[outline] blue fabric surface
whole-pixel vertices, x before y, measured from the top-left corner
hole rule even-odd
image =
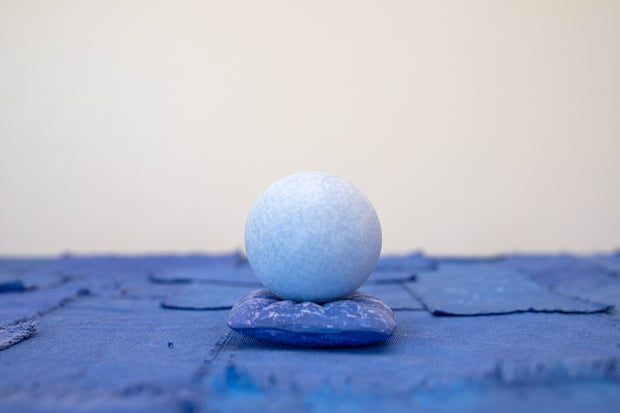
[[[154,272],[149,275],[151,282],[155,283],[170,284],[181,284],[198,283],[211,284],[234,285],[244,285],[258,287],[262,286],[247,263],[236,267],[232,267],[223,265],[191,268],[175,268],[159,272]],[[387,283],[411,281],[415,278],[415,273],[411,271],[393,269],[372,272],[364,285],[380,283]]]
[[[581,257],[564,254],[559,255],[515,255],[504,260],[497,265],[516,269],[526,274],[532,279],[538,283],[555,290],[560,290],[564,286],[569,286],[572,288],[587,288],[605,281],[614,280],[613,274],[588,257]]]
[[[499,265],[511,268],[515,268],[523,272],[538,283],[547,287],[551,290],[564,295],[615,306],[616,314],[620,305],[620,275],[609,263],[616,262],[620,263],[619,254],[604,255],[600,254],[592,256],[574,256],[566,254],[552,256],[540,255],[519,255],[508,258]]]
[[[197,284],[185,288],[177,294],[173,294],[165,298],[161,303],[162,307],[171,309],[190,310],[202,311],[209,310],[218,310],[231,309],[239,298],[247,294],[252,291],[252,287],[235,285],[211,285]]]
[[[267,289],[253,291],[239,299],[230,312],[228,322],[230,328],[243,334],[273,342],[305,347],[346,347],[372,344],[389,338],[396,327],[392,310],[377,297],[358,291],[345,298],[321,304],[310,302],[297,303],[289,300],[282,300]]]
[[[404,272],[413,274],[417,272],[428,271],[434,270],[437,266],[437,261],[424,255],[423,253],[413,253],[406,255],[389,255],[380,257],[380,258],[375,268],[375,272]]]
[[[220,337],[229,331],[226,323],[227,311],[208,312],[163,310],[156,300],[143,300],[86,296],[69,303],[37,320],[37,333],[29,339],[0,352],[0,364],[3,370],[12,374],[0,374],[0,397],[13,394],[21,394],[30,396],[62,395],[68,392],[83,396],[103,394],[132,396],[143,394],[170,394],[182,392],[208,353]]]
[[[5,293],[0,297],[0,302],[2,306],[2,310],[0,313],[0,325],[10,325],[42,315],[60,306],[65,302],[79,296],[88,294],[88,290],[80,288],[80,286],[75,284],[70,284],[57,287],[31,291],[21,291]]]
[[[602,254],[593,256],[592,259],[595,263],[601,266],[603,270],[608,272],[612,274],[617,277],[620,277],[620,252],[616,252],[615,254],[604,255]]]
[[[0,260],[0,293],[31,290],[62,285],[72,279],[73,274],[66,272],[59,271],[55,266],[56,260],[34,259],[12,259]]]
[[[420,401],[415,395],[457,390],[464,382],[486,393],[496,386],[506,389],[513,385],[517,392],[524,386],[570,384],[576,382],[617,384],[620,374],[617,368],[620,352],[618,345],[620,321],[606,314],[582,315],[524,313],[507,316],[467,317],[434,317],[425,312],[403,312],[395,313],[398,327],[393,337],[378,345],[360,349],[323,351],[311,350],[295,350],[285,347],[264,346],[261,342],[235,333],[231,334],[209,366],[209,374],[202,379],[202,384],[212,400],[217,400],[225,407],[222,411],[233,411],[247,402],[231,396],[240,393],[251,395],[256,410],[267,409],[271,399],[286,395],[290,404],[300,399],[311,405],[311,411],[319,411],[318,406],[342,403],[356,411],[369,402],[377,407],[376,401],[388,398],[390,408],[398,407],[397,411],[408,411],[419,405]],[[620,401],[620,393],[613,400]]]
[[[29,337],[34,333],[35,329],[35,323],[32,321],[28,321],[26,322],[11,326],[0,326],[0,351],[5,349]]]
[[[187,268],[176,269],[160,272],[153,272],[150,276],[151,281],[157,283],[186,283],[225,284],[231,284],[255,286],[262,286],[248,265],[237,268],[231,266],[221,265],[223,266],[216,265],[209,267]]]
[[[0,293],[0,325],[7,326],[32,317],[38,326],[31,336],[0,351],[0,411],[15,412],[127,411],[134,412],[313,412],[336,411],[510,412],[515,411],[616,412],[620,403],[620,319],[617,307],[602,313],[576,314],[526,312],[469,317],[433,316],[402,287],[421,285],[447,268],[460,267],[477,299],[497,304],[494,291],[508,270],[514,277],[509,286],[529,285],[538,301],[541,288],[549,310],[560,296],[618,306],[620,294],[620,277],[612,269],[618,255],[519,255],[486,258],[430,257],[420,253],[382,258],[375,272],[386,275],[381,282],[368,283],[360,289],[376,295],[394,308],[398,326],[390,340],[364,348],[321,350],[272,345],[232,332],[226,325],[229,310],[188,310],[162,308],[162,302],[197,305],[229,301],[235,288],[252,290],[253,286],[243,284],[247,263],[238,252],[221,256],[197,255],[119,256],[66,256],[56,259],[0,259],[1,279],[25,286]],[[229,278],[218,281],[155,282],[148,275],[167,274],[188,270],[209,271],[216,267],[227,268]],[[525,294],[503,298],[514,307],[533,301]],[[497,268],[475,281],[474,266]],[[439,308],[454,305],[448,295],[437,301]],[[231,287],[228,297],[219,289]]]
[[[360,288],[360,291],[379,297],[394,311],[401,310],[410,310],[412,311],[424,309],[422,305],[405,287],[402,283],[398,282],[396,283],[385,283],[379,284],[367,283]]]
[[[609,304],[595,303],[558,294],[536,283],[525,274],[505,267],[492,264],[476,264],[466,265],[444,264],[434,272],[420,275],[415,281],[406,285],[429,311],[436,315],[476,315],[508,313],[529,311],[540,312],[588,313],[608,311],[611,307]]]
[[[282,390],[281,386],[295,386],[305,393],[317,390],[327,381],[335,385],[348,387],[359,394],[369,392],[403,394],[422,385],[431,387],[452,383],[462,378],[481,379],[493,378],[504,383],[519,383],[537,380],[552,380],[555,374],[572,379],[589,376],[611,379],[620,378],[620,371],[614,367],[619,360],[620,321],[605,314],[588,315],[529,313],[480,317],[434,317],[426,312],[402,312],[395,313],[398,328],[392,337],[383,343],[366,348],[335,350],[300,350],[279,346],[265,346],[259,341],[232,332],[211,368],[222,370],[206,379],[217,381],[225,378],[228,369],[233,368],[240,374],[248,375],[245,380],[266,391]],[[297,375],[301,365],[309,367],[306,375]],[[335,365],[338,369],[309,368],[313,366]],[[263,365],[277,368],[259,368]]]
[[[196,283],[184,287],[177,293],[170,292],[161,302],[162,307],[172,309],[194,310],[199,311],[225,309],[231,309],[239,298],[252,291],[253,287],[233,284],[208,284]],[[408,292],[401,283],[391,283],[367,283],[359,290],[379,297],[393,310],[423,310],[422,304]]]

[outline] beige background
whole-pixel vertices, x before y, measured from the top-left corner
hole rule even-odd
[[[114,1],[0,0],[0,254],[28,254],[72,252],[224,251],[242,247],[245,218],[255,198],[275,179],[304,170],[320,170],[344,176],[363,190],[373,202],[382,221],[385,253],[423,248],[431,253],[488,253],[514,251],[605,250],[620,247],[620,1],[280,1]]]

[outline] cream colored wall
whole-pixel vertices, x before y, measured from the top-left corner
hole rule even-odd
[[[421,248],[434,253],[490,253],[515,250],[582,251],[620,247],[620,1],[215,1],[0,1],[0,255],[71,252],[222,251],[242,247],[244,220],[255,198],[275,179],[303,170],[320,170],[344,176],[365,191],[376,207],[384,229],[384,252],[401,252]]]

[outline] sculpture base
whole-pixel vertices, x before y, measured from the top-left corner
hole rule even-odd
[[[268,290],[264,289],[254,291],[239,299],[230,312],[228,322],[230,328],[242,334],[271,342],[303,347],[325,348],[330,347],[352,347],[378,343],[390,337],[396,328],[393,312],[385,303],[375,296],[358,291],[346,298],[322,304],[307,302],[298,303],[281,299]]]

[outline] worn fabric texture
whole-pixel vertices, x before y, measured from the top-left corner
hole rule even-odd
[[[355,412],[521,412],[526,411],[617,412],[620,404],[620,292],[620,254],[570,255],[523,254],[487,257],[431,256],[419,253],[382,258],[361,291],[377,296],[392,308],[397,326],[390,338],[378,344],[352,348],[310,349],[269,342],[234,332],[227,325],[230,309],[241,296],[261,287],[243,256],[237,252],[223,255],[71,256],[55,258],[0,258],[0,411],[12,412],[296,412],[350,411]]]
[[[28,321],[26,322],[11,326],[0,326],[0,351],[5,349],[29,337],[34,333],[35,329],[35,323],[32,321]]]
[[[444,264],[433,273],[420,274],[415,282],[407,283],[406,287],[417,297],[430,312],[436,315],[484,315],[523,312],[595,313],[609,311],[614,304],[593,302],[552,291],[546,286],[538,284],[526,274],[503,266],[491,264],[479,265]]]

